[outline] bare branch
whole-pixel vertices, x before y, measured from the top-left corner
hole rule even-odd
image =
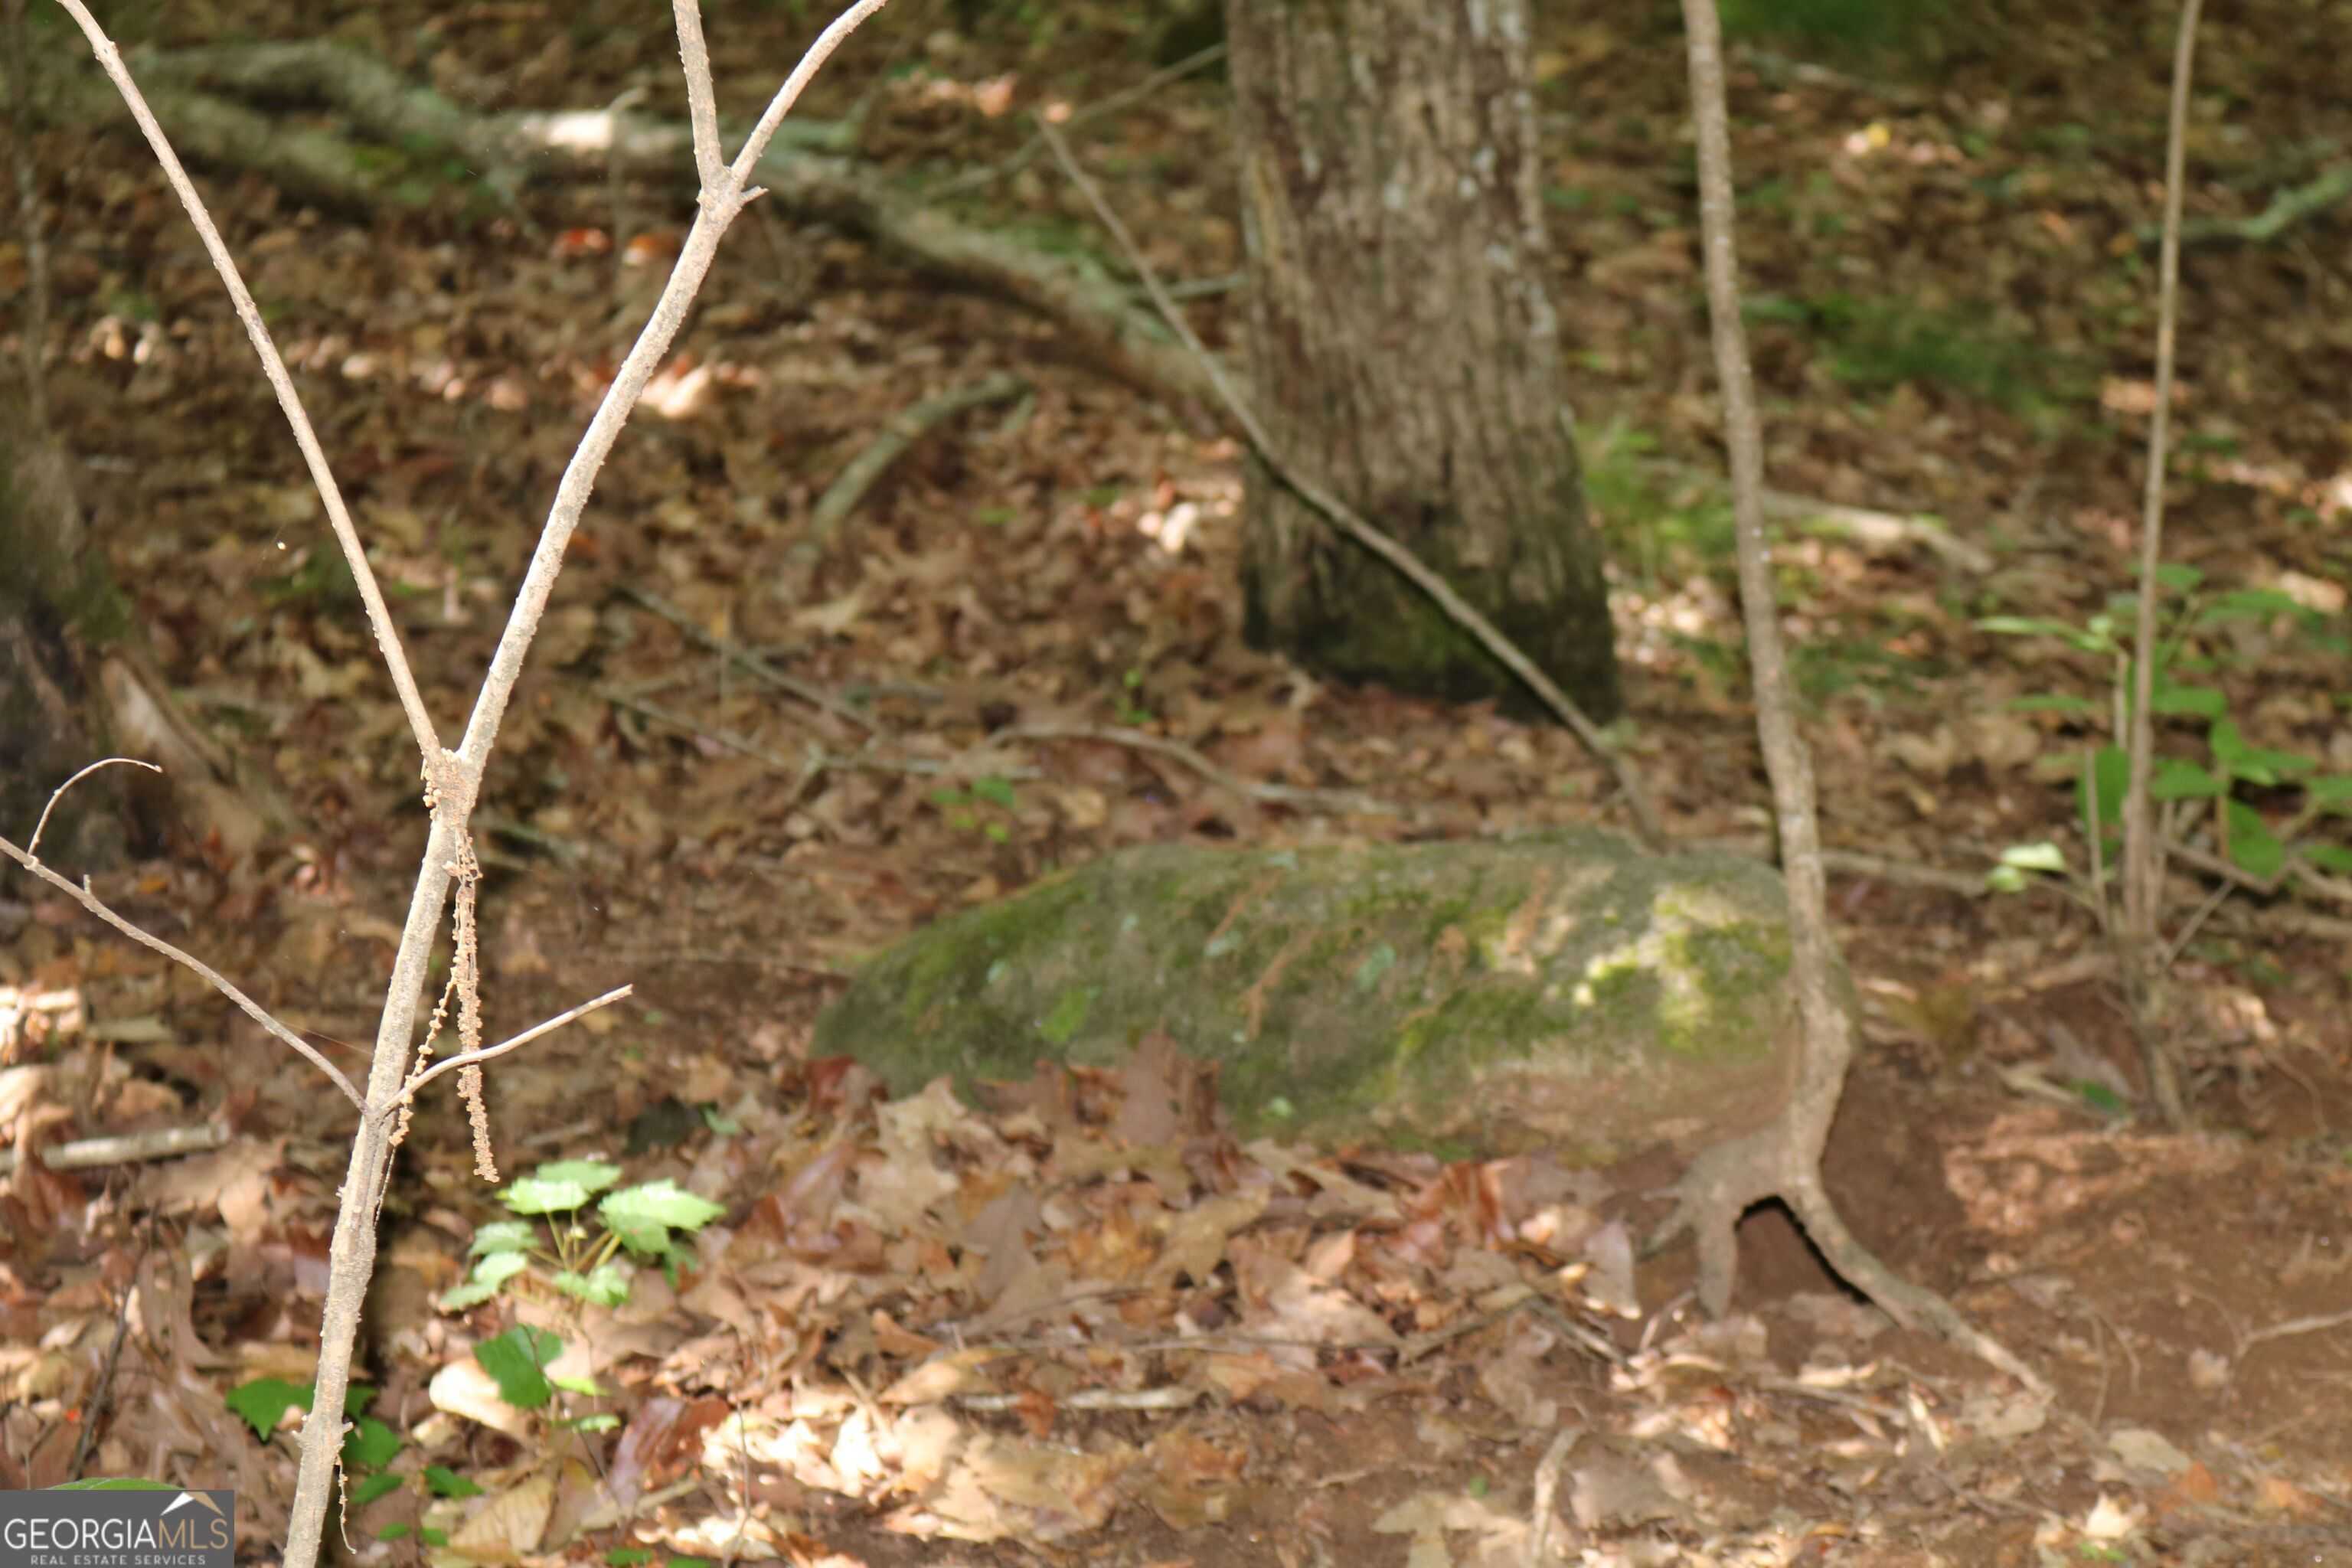
[[[408,1080],[404,1096],[410,1096],[446,1072],[474,1066],[512,1051],[594,1011],[632,995],[634,985],[625,984],[551,1017],[500,1043],[447,1058]]]
[[[45,805],[25,850],[27,856],[37,856],[40,840],[51,813],[66,794],[83,778],[106,766],[119,763],[142,768],[159,774],[163,771],[158,765],[137,759],[115,757],[94,762],[76,772],[55,790]]]
[[[885,5],[888,0],[857,0],[821,34],[776,94],[735,159],[731,171],[739,181],[749,178],[777,128],[817,71],[853,31]]]
[[[196,190],[123,63],[121,53],[80,0],[58,0],[81,28],[100,63],[124,99],[210,256],[290,426],[337,540],[351,568],[367,616],[421,752],[429,759],[440,750],[436,734],[398,639],[396,628],[316,435],[259,310]]]
[[[1798,1080],[1775,1145],[1754,1158],[1771,1166],[1768,1179],[1832,1267],[1901,1324],[1928,1327],[2042,1394],[2048,1386],[2031,1367],[1971,1324],[1939,1296],[1898,1277],[1853,1236],[1822,1183],[1820,1162],[1853,1052],[1853,1020],[1834,984],[1839,959],[1827,915],[1825,877],[1811,754],[1796,724],[1765,521],[1762,437],[1738,294],[1733,187],[1721,39],[1716,0],[1683,0],[1698,164],[1703,258],[1712,337],[1731,473],[1738,574],[1760,739],[1771,790],[1789,903],[1791,975],[1802,1036]],[[1715,1311],[1728,1290],[1727,1258],[1709,1257],[1709,1235],[1698,1232],[1702,1290]],[[1738,1143],[1710,1151],[1701,1161],[1729,1171]]]
[[[2158,653],[2156,623],[2169,413],[2174,375],[2188,103],[2201,0],[2183,0],[2179,25],[2169,109],[2158,291],[2155,381],[2143,500],[2129,724],[2126,744],[2128,781],[2124,805],[2123,922],[2124,970],[2151,1095],[2166,1122],[2179,1128],[2187,1122],[2187,1108],[2155,991],[2160,982],[2158,927],[2163,893],[2165,846],[2151,815],[2150,773],[2153,757],[2153,676]]]
[[[707,191],[719,186],[726,161],[719,138],[715,95],[707,43],[703,34],[698,0],[674,0],[673,10],[688,97],[690,122],[696,165],[701,187]]]
[[[744,184],[784,113],[803,89],[811,75],[860,22],[880,9],[887,0],[858,0],[820,36],[783,86],[733,163],[722,170],[718,184],[702,191],[699,210],[648,321],[622,363],[559,482],[556,498],[484,681],[457,755],[476,773],[488,757],[585,502],[624,424],[678,331],[715,256],[719,237],[757,190]]]
[[[225,976],[188,952],[152,934],[116,913],[85,886],[79,885],[50,868],[27,850],[0,837],[0,851],[38,878],[73,898],[93,914],[135,942],[179,963],[201,977],[265,1029],[317,1066],[355,1107],[362,1106],[362,1096],[347,1076],[291,1029],[280,1023]]]
[[[1192,747],[1175,741],[1134,731],[1077,725],[1038,723],[1010,726],[991,738],[998,741],[1017,739],[1083,741],[1124,747],[1170,758],[1213,784],[1244,799],[1381,816],[1404,816],[1400,807],[1358,792],[1300,787],[1244,779],[1223,769]]]

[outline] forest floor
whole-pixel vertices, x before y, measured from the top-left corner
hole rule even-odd
[[[2095,916],[2057,880],[1990,898],[1976,886],[2004,847],[2049,841],[2085,864],[2073,784],[2104,729],[2112,665],[2054,637],[1999,636],[1989,616],[2089,626],[2129,583],[2149,404],[2157,214],[2170,16],[2090,3],[1948,17],[1949,34],[1829,70],[1758,39],[1734,57],[1745,277],[1773,484],[1833,503],[1940,518],[1974,564],[1913,544],[1792,539],[1779,553],[1826,837],[1877,872],[1832,879],[1832,915],[1867,1007],[1865,1043],[1827,1160],[1854,1228],[1899,1271],[1948,1295],[2052,1380],[2049,1405],[1842,1292],[1777,1212],[1752,1215],[1733,1317],[1706,1323],[1681,1252],[1645,1264],[1636,1307],[1595,1304],[1544,1239],[1573,1206],[1540,1162],[1444,1166],[1360,1148],[1318,1156],[1168,1126],[1156,1151],[1121,1145],[1130,1076],[1032,1086],[984,1112],[874,1087],[806,1042],[848,964],[922,923],[1125,844],[1465,837],[1593,821],[1622,825],[1601,772],[1563,732],[1486,710],[1324,683],[1248,648],[1236,595],[1241,454],[1202,412],[1104,380],[1014,308],[757,212],[730,237],[676,360],[600,481],[502,740],[485,798],[485,959],[494,1037],[626,980],[636,994],[490,1074],[493,1123],[509,1177],[547,1160],[609,1157],[632,1183],[668,1177],[725,1209],[723,1241],[671,1287],[642,1271],[626,1306],[585,1321],[532,1307],[596,1380],[618,1443],[486,1394],[467,1351],[508,1327],[512,1300],[438,1310],[478,1226],[504,1213],[470,1173],[465,1116],[433,1092],[404,1149],[365,1331],[383,1488],[362,1488],[345,1526],[370,1541],[438,1530],[465,1558],[1279,1564],[1528,1560],[1534,1520],[1562,1561],[1589,1563],[2352,1563],[2352,967],[2345,931],[2315,900],[2176,877],[2175,1043],[2191,1069],[2196,1131],[2136,1121],[2137,1062]],[[423,835],[410,741],[248,347],[162,179],[131,135],[36,137],[54,281],[49,396],[158,659],[194,710],[296,801],[307,831],[248,857],[183,843],[98,881],[120,906],[234,977],[361,1071]],[[89,1471],[240,1487],[249,1542],[282,1529],[294,1459],[255,1391],[308,1377],[346,1126],[314,1075],[204,986],[24,880],[0,883],[0,985],[80,1014],[37,1078],[8,1068],[2,1124],[48,1142],[180,1123],[226,1125],[228,1146],[153,1166],[10,1178],[0,1485]],[[465,711],[559,472],[689,216],[663,198],[604,183],[549,186],[523,220],[380,219],[298,210],[258,174],[206,189],[287,353],[392,595],[429,705],[452,730]],[[1613,556],[1629,742],[1675,835],[1762,850],[1769,820],[1739,650],[1696,246],[1683,64],[1669,6],[1616,26],[1538,9],[1547,205],[1598,522]],[[2352,579],[2352,205],[2186,257],[2168,557],[2200,572],[2175,670],[2216,690],[2235,736],[2351,773],[2345,584]],[[860,153],[969,220],[1120,268],[1045,157],[1023,157],[1028,110],[1085,109],[1154,68],[1139,25],[1109,6],[948,6],[899,0],[826,71],[804,112],[863,112]],[[676,47],[641,5],[319,5],[299,18],[261,0],[131,9],[132,42],[314,37],[362,47],[469,105],[596,108],[639,84],[676,109]],[[2352,155],[2342,7],[2252,0],[2208,21],[2191,144],[2191,219],[2242,218]],[[1175,277],[1218,279],[1241,267],[1223,87],[1196,71],[1073,131],[1154,260]],[[892,415],[994,371],[1032,394],[918,444],[866,497],[830,549],[808,547],[814,500]],[[813,27],[789,3],[710,18],[724,104],[761,103]],[[1223,789],[1120,735],[1176,741],[1250,780],[1357,790],[1389,813],[1321,814]],[[2284,763],[2240,780],[2230,833],[2328,832]],[[745,676],[648,605],[678,612],[834,700],[820,708]],[[1237,341],[1234,294],[1211,289],[1189,308],[1213,346]],[[2227,745],[2203,726],[2168,722],[2163,743],[2185,763]],[[1061,724],[1109,737],[1014,742],[1006,726]],[[0,241],[0,297],[18,291],[17,239]],[[597,1520],[594,1471],[633,1517]],[[37,15],[39,51],[83,46]]]

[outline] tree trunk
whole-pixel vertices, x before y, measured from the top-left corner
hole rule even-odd
[[[0,836],[25,846],[57,788],[86,765],[120,751],[163,769],[162,774],[110,767],[80,780],[49,815],[37,849],[45,860],[79,871],[110,863],[131,849],[150,850],[174,829],[233,862],[242,859],[267,833],[291,822],[291,811],[264,781],[237,778],[235,763],[182,714],[143,646],[131,607],[90,541],[66,450],[47,432],[12,371],[0,369]]]
[[[94,706],[73,623],[113,600],[86,550],[83,521],[64,453],[46,436],[17,385],[0,372],[0,560],[11,563],[0,575],[0,832],[21,845],[30,837],[53,789],[100,753],[89,719]],[[89,779],[58,806],[45,831],[41,850],[73,866],[110,860],[123,848],[116,780]]]
[[[1557,321],[1546,294],[1525,0],[1229,0],[1230,59],[1242,162],[1242,205],[1252,279],[1249,331],[1254,386],[1276,447],[1438,571],[1599,721],[1622,707],[1599,544],[1587,522],[1574,444],[1567,424]],[[1251,641],[1336,676],[1448,699],[1525,698],[1515,680],[1433,603],[1381,561],[1340,538],[1265,472],[1252,468],[1245,513],[1245,630]]]

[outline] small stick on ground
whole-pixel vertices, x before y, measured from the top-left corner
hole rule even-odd
[[[1184,78],[1223,58],[1227,46],[1220,40],[1152,73],[1141,80],[1073,112],[1061,124],[1066,133],[1097,117],[1118,111]],[[1034,135],[1013,153],[1000,162],[965,172],[927,193],[928,199],[935,200],[992,183],[1024,167],[1045,143],[1043,135]]]
[[[620,588],[623,597],[674,625],[692,641],[728,660],[757,679],[871,734],[879,732],[879,724],[825,690],[783,672],[755,653],[708,631],[683,610],[646,590],[630,584]],[[647,693],[614,689],[606,695],[614,701],[631,700]]]
[[[139,1133],[92,1137],[41,1148],[38,1163],[49,1170],[82,1169],[162,1160],[216,1150],[230,1142],[226,1128],[204,1125],[157,1129]],[[19,1161],[18,1150],[0,1150],[0,1177],[14,1172]]]
[[[1069,740],[1122,746],[1170,758],[1217,786],[1244,798],[1264,803],[1298,805],[1368,815],[1402,816],[1403,810],[1389,803],[1351,791],[1294,786],[1247,780],[1223,769],[1191,746],[1164,738],[1130,731],[1097,727],[1038,723],[1011,726],[992,736],[992,740]]]
[[[1029,384],[1018,376],[1001,373],[961,386],[951,388],[916,403],[885,423],[878,434],[853,458],[813,508],[806,544],[820,554],[831,549],[848,516],[893,463],[933,427],[970,409],[1005,401],[1030,392]]]

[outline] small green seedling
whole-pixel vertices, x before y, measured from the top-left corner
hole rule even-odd
[[[1139,667],[1130,667],[1124,672],[1118,701],[1118,722],[1123,726],[1137,727],[1147,726],[1154,721],[1155,714],[1139,700],[1145,680],[1145,672]]]
[[[949,825],[960,832],[977,832],[993,843],[1003,844],[1011,839],[1008,823],[983,808],[992,807],[1008,816],[1016,809],[1017,797],[1012,783],[997,775],[985,775],[973,781],[968,790],[946,784],[934,789],[929,795],[930,803],[941,810]]]
[[[628,1297],[631,1271],[619,1256],[661,1266],[675,1281],[677,1266],[691,1257],[678,1238],[717,1219],[724,1210],[666,1180],[608,1192],[621,1177],[619,1168],[601,1161],[567,1161],[546,1164],[501,1191],[500,1200],[518,1219],[493,1222],[478,1230],[468,1251],[476,1260],[468,1278],[442,1297],[444,1310],[461,1310],[488,1300],[511,1282],[533,1279],[581,1301],[611,1308]],[[593,1232],[578,1215],[601,1191]]]
[[[2352,875],[2352,847],[2304,836],[2315,820],[2352,810],[2352,777],[2320,773],[2315,758],[2252,743],[2244,737],[2221,689],[2183,679],[2213,670],[2226,657],[2202,652],[2202,635],[2231,623],[2292,621],[2308,637],[2333,644],[2326,616],[2274,590],[2237,590],[2200,602],[2194,596],[2202,574],[2187,565],[2168,565],[2158,569],[2158,589],[2182,597],[2155,650],[2150,710],[2157,719],[2204,726],[2202,756],[2154,758],[2149,796],[2166,808],[2168,837],[2180,837],[2206,816],[2210,842],[2233,866],[2265,885],[2275,880],[2299,860],[2323,872]],[[2131,769],[2126,749],[2135,660],[2127,639],[2137,596],[2124,594],[2081,625],[2042,617],[1992,616],[1978,622],[1983,629],[2004,635],[2053,637],[2111,663],[2112,696],[2104,714],[2111,740],[2084,755],[2077,778],[2077,805],[2086,842],[2096,847],[2102,876],[2075,879],[2058,846],[2046,842],[2009,847],[1988,879],[1995,890],[2018,891],[2041,873],[2068,877],[2094,891],[2120,857],[2119,826]],[[2052,693],[2021,699],[2013,707],[2101,720],[2102,707],[2076,695]],[[2239,794],[2247,789],[2296,792],[2300,804],[2284,823],[2275,824]]]
[[[349,1504],[359,1509],[401,1486],[404,1479],[388,1468],[405,1440],[384,1422],[363,1414],[375,1396],[374,1388],[354,1384],[347,1385],[344,1408],[351,1422],[342,1443],[342,1465],[351,1480]],[[255,1378],[230,1390],[224,1400],[230,1411],[246,1421],[263,1443],[269,1442],[290,1409],[310,1410],[314,1395],[313,1384],[295,1384],[275,1377]]]

